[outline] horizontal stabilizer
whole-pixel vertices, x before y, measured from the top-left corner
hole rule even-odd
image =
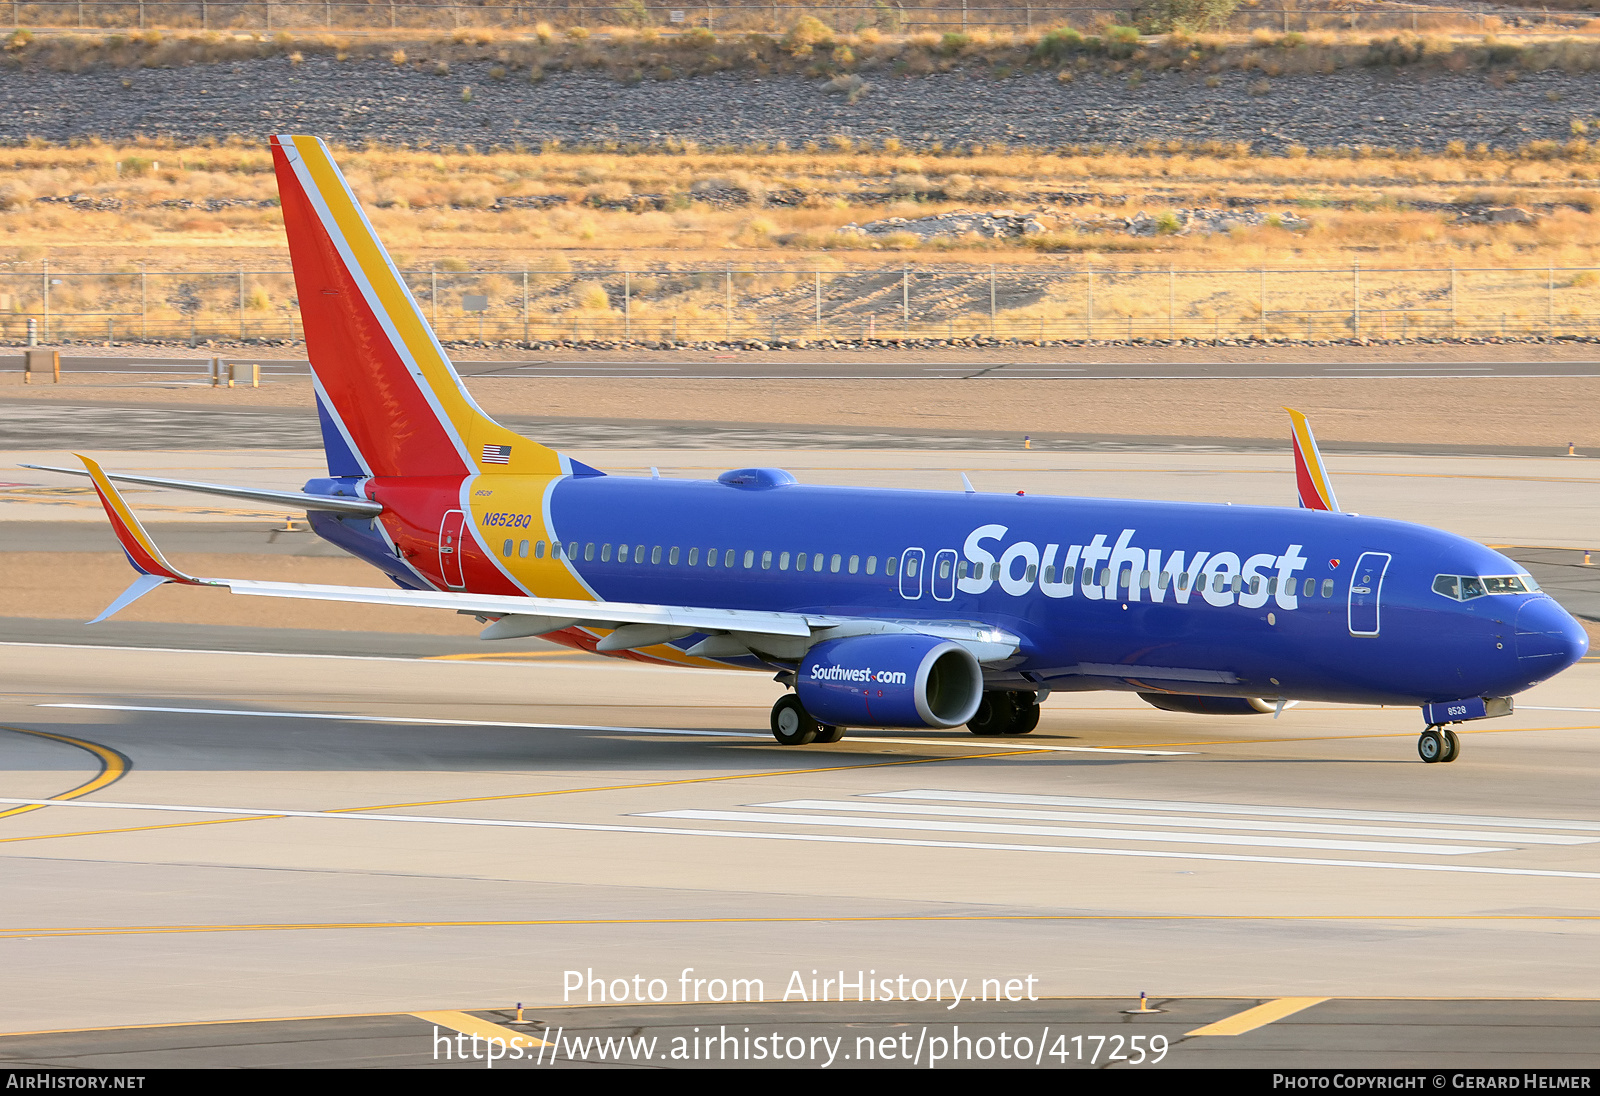
[[[310,511],[321,511],[360,516],[375,517],[384,511],[380,503],[362,499],[317,495],[300,492],[234,486],[125,474],[105,474],[107,480],[175,489],[262,502],[281,504]],[[93,476],[89,471],[21,463],[20,467],[79,476]]]

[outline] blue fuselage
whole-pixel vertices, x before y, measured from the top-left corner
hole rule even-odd
[[[738,484],[581,475],[557,479],[528,503],[529,521],[517,518],[513,490],[495,489],[495,508],[472,521],[479,550],[514,578],[519,560],[550,559],[553,546],[521,542],[549,530],[565,567],[601,600],[809,613],[903,621],[968,621],[998,627],[1022,640],[1015,657],[984,672],[993,686],[1101,689],[1402,704],[1513,694],[1564,669],[1587,650],[1586,632],[1548,596],[1538,592],[1494,594],[1461,600],[1435,591],[1437,576],[1527,576],[1523,568],[1488,548],[1460,537],[1403,522],[1310,510],[1143,501],[803,486],[778,473],[759,473]],[[464,481],[461,498],[480,493],[492,476]],[[745,657],[723,661],[754,668],[772,663]],[[367,558],[394,558],[387,546]],[[352,548],[348,527],[338,541]]]

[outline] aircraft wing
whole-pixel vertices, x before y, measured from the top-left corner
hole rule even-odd
[[[879,620],[833,615],[611,602],[309,584],[191,576],[167,561],[102,469],[91,459],[80,454],[117,536],[139,576],[130,587],[90,624],[101,622],[159,586],[170,583],[225,588],[239,595],[449,609],[490,622],[481,638],[496,639],[547,634],[577,625],[612,630],[596,647],[599,651],[630,650],[700,633],[709,635],[689,653],[730,656],[757,650],[779,657],[799,657],[812,642],[854,634],[908,631],[937,635],[965,645],[980,662],[999,662],[1017,652],[1018,637],[974,621],[935,622]]]

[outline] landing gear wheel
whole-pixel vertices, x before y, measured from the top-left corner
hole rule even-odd
[[[1030,734],[1038,725],[1041,710],[1036,694],[1015,694],[1014,702],[1016,711],[1016,717],[1008,733],[1015,735]]]
[[[771,729],[776,740],[782,745],[793,746],[809,744],[817,739],[820,726],[805,710],[798,697],[787,693],[774,704],[771,715]]]
[[[846,728],[842,726],[818,724],[818,732],[813,742],[820,744],[838,743],[844,736]]]
[[[1461,748],[1458,736],[1452,731],[1448,729],[1440,729],[1446,746],[1446,754],[1440,760],[1444,763],[1454,762],[1460,756]]]
[[[971,733],[980,736],[998,736],[1012,733],[1018,715],[1013,693],[1005,691],[987,691],[983,695],[977,710],[967,725]]]
[[[1417,747],[1420,758],[1426,763],[1432,764],[1448,760],[1448,747],[1444,735],[1449,732],[1443,732],[1439,729],[1431,727],[1422,733],[1419,738]]]

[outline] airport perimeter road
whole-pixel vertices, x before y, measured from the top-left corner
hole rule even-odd
[[[1092,350],[1074,348],[1069,354],[1050,348],[1001,347],[966,351],[934,351],[638,352],[621,355],[613,351],[528,352],[524,360],[456,360],[455,366],[465,378],[569,377],[802,380],[860,379],[1251,379],[1397,377],[1559,377],[1600,376],[1600,356],[1579,360],[1532,355],[1506,360],[1468,355],[1458,358],[1432,354],[1411,360],[1369,360],[1359,357],[1325,359],[1300,351],[1274,359],[1259,349],[1245,356],[1234,350],[1172,352],[1153,348],[1131,361],[1127,351],[1097,361]],[[101,356],[62,354],[63,373],[168,373],[209,377],[212,356]],[[229,350],[222,361],[244,364],[243,380],[249,381],[248,365],[259,364],[264,377],[310,374],[306,359],[254,357]],[[1451,347],[1452,354],[1474,348]]]
[[[287,1024],[242,1040],[214,1029],[189,1047],[223,1044],[190,1064],[363,1060],[340,1036],[388,1031],[395,1055],[427,1056],[435,1014],[526,1006],[539,1022],[615,1028],[600,1011],[573,1021],[558,1010],[640,995],[677,1008],[628,1021],[669,1035],[705,1023],[830,1036],[847,1020],[878,1036],[932,1027],[940,1009],[896,998],[941,986],[944,1021],[1041,1038],[1045,1024],[1084,1036],[1164,1032],[1172,1040],[1267,1001],[1301,998],[1244,1035],[1178,1042],[1167,1064],[1516,1066],[1593,1064],[1593,1005],[1471,1004],[1466,998],[1589,998],[1600,917],[1600,823],[1592,788],[1600,753],[1600,664],[1586,663],[1520,698],[1515,716],[1465,727],[1460,762],[1426,767],[1415,758],[1416,712],[1302,705],[1279,718],[1184,718],[1118,695],[1052,696],[1039,731],[1025,740],[978,741],[966,733],[856,732],[837,745],[782,749],[764,730],[775,686],[762,675],[668,670],[533,656],[525,662],[284,656],[6,644],[0,653],[0,850],[8,900],[0,910],[1,1032],[340,1015],[316,1037]],[[0,1042],[14,1060],[64,1063],[90,1043]],[[836,1002],[862,970],[890,1000]],[[99,1049],[172,1046],[160,1032],[91,1042]],[[1142,990],[1169,1014],[1126,1018]],[[823,996],[832,1009],[783,1014]]]

